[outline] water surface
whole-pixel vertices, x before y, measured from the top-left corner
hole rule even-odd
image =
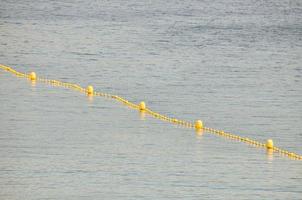
[[[232,0],[199,1],[195,0],[177,1],[92,1],[26,1],[2,0],[0,8],[0,61],[22,72],[34,71],[40,76],[79,84],[84,87],[91,83],[97,91],[119,95],[137,103],[143,100],[154,110],[169,116],[191,121],[202,119],[207,127],[217,128],[264,142],[269,138],[278,146],[302,155],[302,85],[301,81],[302,71],[302,3],[297,0],[244,1]],[[34,85],[0,70],[0,188],[0,199],[198,199],[202,198],[223,199],[299,199],[302,192],[302,163],[277,154],[267,155],[265,150],[205,133],[198,135],[192,130],[172,125],[147,116],[143,117],[138,112],[113,101],[97,97],[90,99],[80,93],[39,83]]]

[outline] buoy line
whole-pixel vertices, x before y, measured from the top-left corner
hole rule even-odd
[[[116,100],[126,105],[131,108],[143,113],[147,113],[153,117],[170,123],[180,125],[191,129],[195,129],[198,134],[200,134],[204,131],[222,137],[238,141],[255,146],[261,148],[265,148],[269,154],[275,153],[279,153],[281,155],[286,156],[292,159],[297,160],[302,160],[302,156],[293,152],[290,152],[275,146],[273,140],[269,139],[264,143],[259,142],[246,137],[242,137],[238,135],[207,127],[204,126],[202,120],[197,120],[193,123],[178,119],[169,117],[153,111],[147,107],[145,102],[143,100],[138,104],[133,103],[119,96],[95,91],[92,85],[89,85],[85,88],[84,88],[77,84],[69,83],[56,80],[47,79],[37,76],[35,72],[27,74],[19,72],[8,66],[0,64],[1,69],[17,76],[21,78],[25,78],[33,82],[41,82],[55,86],[58,86],[75,90],[79,92],[84,93],[89,96],[97,96],[109,98]]]

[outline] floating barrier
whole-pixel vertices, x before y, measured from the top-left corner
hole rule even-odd
[[[278,153],[281,155],[286,156],[292,159],[298,160],[302,160],[302,156],[292,152],[290,152],[274,146],[273,140],[269,139],[264,143],[259,142],[246,137],[242,137],[238,135],[207,127],[204,126],[202,120],[197,120],[193,123],[174,118],[169,117],[153,111],[147,107],[144,101],[140,102],[138,105],[131,102],[119,96],[94,91],[93,86],[89,85],[86,89],[76,84],[42,78],[37,76],[35,72],[32,72],[29,74],[22,73],[15,70],[10,67],[0,64],[0,68],[17,76],[17,77],[26,78],[34,82],[41,82],[55,86],[58,86],[75,90],[84,93],[88,96],[97,96],[101,97],[110,98],[120,102],[124,104],[133,109],[139,110],[141,112],[146,113],[153,117],[170,123],[179,125],[187,128],[194,129],[198,132],[205,131],[212,134],[232,140],[234,140],[248,144],[256,147],[263,148],[267,149],[268,152],[273,153]]]

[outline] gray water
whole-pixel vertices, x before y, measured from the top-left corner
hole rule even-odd
[[[138,104],[143,99],[151,109],[172,117],[192,121],[201,118],[206,126],[227,131],[263,142],[272,137],[276,146],[302,155],[302,138],[302,2],[298,0],[284,0],[250,1],[230,0],[140,1],[136,0],[126,1],[117,0],[109,1],[66,1],[0,0],[0,63],[11,66],[21,72],[35,71],[39,76],[80,84],[84,87],[91,83],[97,91],[119,95]],[[145,116],[114,101],[98,97],[91,99],[80,93],[39,83],[32,85],[28,80],[17,78],[0,69],[0,199],[203,199],[302,199],[302,162],[276,154],[268,155],[265,150],[216,136],[206,132],[199,136],[192,130],[170,124]]]

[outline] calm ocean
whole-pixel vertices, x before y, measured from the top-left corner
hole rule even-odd
[[[98,91],[119,95],[135,103],[143,101],[153,110],[169,116],[193,122],[201,118],[205,125],[264,142],[270,138],[279,147],[302,155],[302,0],[148,0],[109,0],[64,0],[60,1],[42,0],[0,0],[0,63],[26,73],[34,71],[40,76],[79,84],[85,87],[90,84]],[[17,78],[0,69],[0,200],[35,199],[121,199],[125,200],[142,199],[302,199],[302,162],[278,154],[268,155],[265,149],[257,148],[205,132],[199,136],[192,130],[170,124],[137,112],[109,99],[98,97],[89,99],[81,93],[40,83],[33,85],[28,80]]]

